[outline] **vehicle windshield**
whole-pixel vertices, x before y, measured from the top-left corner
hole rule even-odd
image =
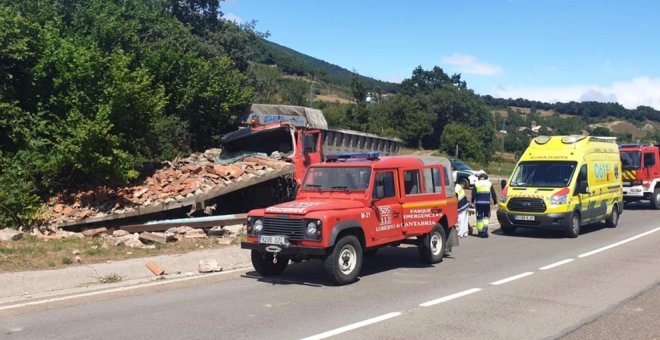
[[[641,152],[635,151],[629,151],[627,152],[621,152],[620,154],[622,165],[622,170],[636,170],[641,169]]]
[[[370,181],[371,171],[371,167],[310,167],[307,172],[302,187],[303,190],[336,190],[359,191],[363,191],[367,189]]]
[[[470,167],[463,163],[459,161],[452,161],[451,163],[452,167],[456,170],[463,171],[471,171],[472,169]]]
[[[511,183],[511,187],[568,187],[577,165],[577,162],[565,161],[529,161],[527,162],[521,162],[516,169],[512,178]]]

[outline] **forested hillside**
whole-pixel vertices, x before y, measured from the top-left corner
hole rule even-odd
[[[544,117],[506,112],[500,116],[492,112],[512,105],[542,109],[551,104],[478,96],[459,75],[447,75],[439,66],[426,70],[418,66],[400,85],[378,81],[267,41],[267,35],[255,31],[253,23],[239,25],[223,19],[220,0],[44,0],[40,1],[0,0],[0,227],[28,225],[38,217],[47,198],[69,190],[102,185],[113,186],[136,181],[152,164],[213,147],[221,147],[221,135],[237,128],[236,119],[255,102],[314,106],[323,110],[331,126],[354,129],[403,139],[409,147],[443,151],[452,154],[458,149],[460,158],[485,163],[493,158],[495,149],[517,150],[525,146],[531,134],[514,129],[515,124],[528,125],[533,118],[546,127],[544,133],[578,133],[591,122],[577,117],[566,120],[559,113],[600,118],[607,114],[625,118],[658,120],[658,112],[649,108],[626,110],[615,104],[579,103],[553,104],[557,116]],[[507,117],[510,131],[506,137],[497,138],[496,128]]]

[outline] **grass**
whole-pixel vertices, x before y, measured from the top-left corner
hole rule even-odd
[[[98,282],[101,283],[105,284],[108,283],[114,283],[118,282],[122,280],[122,277],[116,273],[111,273],[107,274],[98,278]]]
[[[99,238],[72,238],[61,240],[42,240],[30,234],[25,234],[21,240],[12,242],[0,242],[0,272],[12,272],[42,269],[53,269],[77,265],[74,260],[73,250],[80,250],[81,264],[88,264],[165,254],[179,254],[201,249],[215,249],[227,247],[218,243],[217,238],[183,240],[166,244],[156,244],[156,249],[148,249],[130,248],[123,246],[114,246],[111,240],[107,240],[107,246],[103,246],[104,240]],[[232,244],[240,243],[238,236]]]

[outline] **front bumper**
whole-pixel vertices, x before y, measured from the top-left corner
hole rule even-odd
[[[511,213],[498,210],[497,213],[497,218],[501,226],[513,227],[530,228],[552,230],[567,230],[571,223],[572,212],[560,213],[554,213],[539,215],[534,215],[534,221],[523,221],[515,220],[513,216],[520,215],[530,216],[533,214],[519,213]]]
[[[651,193],[649,192],[645,192],[644,187],[640,185],[637,186],[623,187],[623,195],[625,199],[629,200],[633,200],[650,199],[651,195]]]
[[[321,256],[326,256],[330,251],[326,248],[309,247],[299,246],[289,245],[291,246],[286,246],[263,244],[247,242],[241,242],[241,248],[246,249],[255,250],[261,253],[265,253],[274,252],[269,250],[274,250],[279,247],[279,250],[277,251],[278,255],[298,255]]]

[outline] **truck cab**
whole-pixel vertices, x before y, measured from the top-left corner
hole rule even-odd
[[[380,247],[404,243],[418,246],[421,257],[427,263],[441,262],[446,250],[457,243],[454,228],[457,221],[457,203],[452,179],[448,174],[450,167],[448,160],[440,157],[397,156],[380,158],[378,152],[328,154],[325,162],[310,166],[299,189],[295,200],[262,209],[249,211],[247,227],[247,240],[242,243],[242,248],[251,249],[252,264],[261,275],[275,275],[281,273],[291,260],[295,262],[310,259],[320,259],[336,284],[341,285],[354,282],[359,275],[364,257],[374,255]]]
[[[656,145],[638,145],[620,145],[619,149],[621,157],[622,167],[623,191],[624,202],[631,202],[643,200],[649,200],[653,209],[660,209],[660,146]]]

